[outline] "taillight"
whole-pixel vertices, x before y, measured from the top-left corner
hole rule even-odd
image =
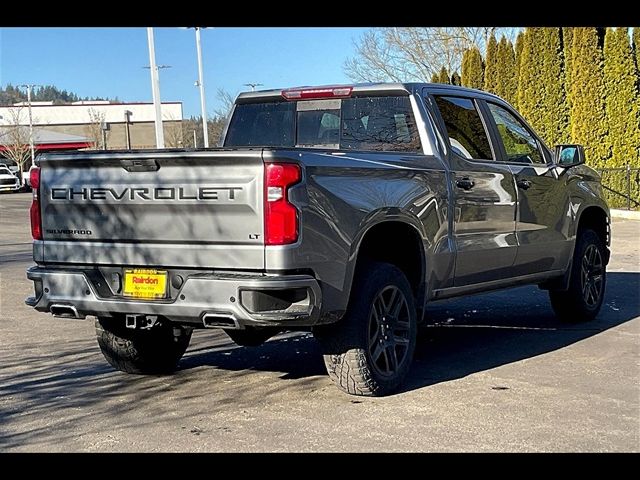
[[[298,213],[296,207],[288,201],[288,188],[301,180],[301,171],[299,165],[284,163],[265,163],[264,207],[265,229],[265,245],[282,245],[294,243],[298,240]]]
[[[322,98],[337,98],[350,97],[353,87],[349,86],[337,86],[335,87],[311,88],[298,88],[285,90],[281,91],[281,95],[287,100],[321,99]]]
[[[30,170],[30,182],[33,194],[32,202],[30,212],[32,238],[35,240],[42,240],[42,226],[40,206],[39,196],[40,178],[40,167],[35,167]]]

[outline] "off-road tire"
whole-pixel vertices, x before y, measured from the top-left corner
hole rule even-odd
[[[131,329],[126,328],[122,319],[112,318],[98,318],[95,324],[98,343],[103,354],[108,363],[116,369],[126,373],[139,374],[169,374],[175,370],[179,361],[185,352],[190,342],[192,330],[168,325],[156,325],[149,330]]]
[[[313,330],[323,351],[325,365],[330,378],[340,389],[349,394],[364,396],[384,396],[398,389],[409,371],[415,348],[417,327],[415,302],[409,282],[403,272],[392,264],[377,262],[370,262],[360,268],[355,277],[348,307],[345,316],[335,324],[319,327]],[[401,306],[390,299],[394,291],[396,296],[395,301],[404,302]],[[393,360],[394,355],[396,359],[396,368],[392,369]],[[388,304],[388,313],[383,309]],[[398,313],[393,317],[396,308]],[[385,351],[380,353],[380,347]]]
[[[569,288],[563,291],[555,290],[549,290],[551,304],[558,318],[567,322],[586,322],[594,319],[600,311],[604,297],[606,286],[606,248],[601,238],[591,229],[584,229],[580,233],[576,242],[569,281]]]

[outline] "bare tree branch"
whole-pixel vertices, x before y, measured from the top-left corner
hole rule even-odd
[[[103,111],[99,111],[91,107],[88,109],[89,123],[85,127],[85,131],[96,150],[101,146],[106,149],[106,145],[103,145],[103,134],[102,125],[105,120],[107,114]],[[108,139],[110,132],[106,130],[106,139]]]
[[[399,82],[406,81],[427,81],[444,66],[451,73],[460,72],[463,51],[474,46],[484,53],[485,43],[493,31],[495,35],[499,31],[511,39],[519,29],[490,27],[385,27],[368,30],[355,42],[356,56],[347,59],[343,67],[345,72],[352,80],[366,82],[389,81]]]
[[[184,134],[183,130],[182,119],[176,119],[172,113],[165,113],[163,116],[163,120],[168,122],[164,126],[165,143],[167,147],[174,148],[182,148],[184,145]]]
[[[222,88],[217,89],[217,97],[222,105],[218,109],[214,111],[215,116],[220,118],[226,119],[230,112],[234,104],[234,99],[231,94]]]
[[[20,106],[15,106],[8,109],[9,118],[7,119],[9,124],[0,128],[0,144],[3,146],[2,155],[16,163],[20,180],[22,183],[24,166],[30,158],[29,131],[28,127],[24,126],[23,114],[25,116],[24,107]]]

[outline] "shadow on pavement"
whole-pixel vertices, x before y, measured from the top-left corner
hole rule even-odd
[[[93,338],[62,342],[54,349],[44,340],[19,346],[0,346],[3,360],[0,371],[0,450],[23,445],[73,439],[73,426],[92,418],[107,420],[116,428],[129,428],[130,414],[141,408],[146,408],[144,416],[136,415],[136,428],[165,420],[193,416],[179,407],[184,402],[206,402],[208,415],[234,408],[282,400],[283,390],[305,398],[321,388],[329,386],[319,348],[310,334],[284,334],[259,347],[251,348],[236,347],[225,335],[197,331],[192,344],[175,375],[162,377],[127,375],[112,370],[103,359]],[[430,325],[422,330],[412,369],[402,391],[416,390],[563,348],[640,316],[640,273],[609,273],[606,297],[599,317],[589,324],[562,324],[555,319],[545,292],[532,286],[432,304],[428,310]],[[278,380],[259,372],[282,372]],[[7,429],[19,418],[20,430]]]
[[[428,309],[429,325],[422,329],[412,368],[403,390],[411,390],[455,379],[562,348],[640,316],[640,273],[614,272],[608,274],[606,295],[599,318],[591,322],[571,324],[558,322],[552,310],[546,292],[531,286],[434,303]],[[281,379],[292,379],[325,374],[319,347],[310,335],[271,340],[260,347],[219,350],[192,355],[181,363],[183,369],[206,365],[228,370],[243,370],[248,369],[284,372]]]

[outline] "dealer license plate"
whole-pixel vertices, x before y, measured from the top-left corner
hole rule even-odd
[[[167,271],[151,269],[125,269],[124,274],[124,282],[123,295],[136,298],[151,299],[155,299],[166,298],[167,286]]]

